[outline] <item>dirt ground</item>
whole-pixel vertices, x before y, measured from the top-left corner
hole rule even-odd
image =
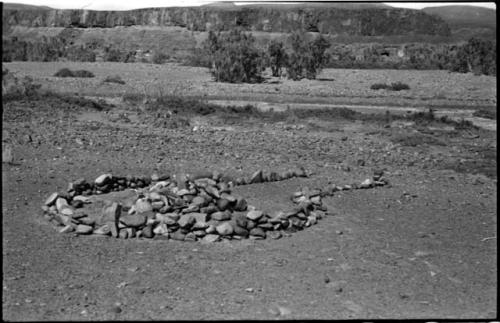
[[[497,317],[497,211],[496,132],[479,129],[458,130],[445,126],[423,127],[395,122],[389,125],[373,122],[315,119],[263,123],[253,119],[225,121],[210,115],[193,119],[190,126],[175,128],[150,126],[156,117],[135,107],[121,104],[106,111],[99,111],[53,100],[4,102],[2,142],[13,146],[14,164],[2,164],[3,284],[2,312],[4,320],[98,320],[305,319],[430,319],[434,318],[491,319]],[[249,175],[258,169],[283,171],[302,165],[311,177],[237,187],[236,192],[247,198],[249,203],[268,211],[274,211],[290,205],[289,195],[301,187],[322,187],[330,181],[340,185],[359,182],[372,175],[375,169],[384,169],[390,185],[373,189],[338,192],[323,201],[332,214],[313,226],[281,239],[227,241],[210,244],[161,240],[119,239],[58,233],[42,216],[41,205],[51,192],[65,190],[70,181],[83,177],[90,181],[107,172],[118,175],[150,175],[155,171],[168,174],[199,169],[218,170],[231,175]]]

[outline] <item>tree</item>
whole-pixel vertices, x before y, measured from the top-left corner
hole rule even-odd
[[[465,73],[469,72],[473,72],[477,74],[496,75],[496,46],[490,41],[477,38],[470,38],[467,43],[459,47],[452,63],[451,70],[457,72]]]
[[[286,66],[287,62],[287,56],[284,45],[281,41],[276,40],[272,40],[268,46],[269,64],[271,68],[273,77],[279,76],[281,73],[281,69]]]

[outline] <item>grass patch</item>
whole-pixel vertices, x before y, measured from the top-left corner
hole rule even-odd
[[[404,146],[413,146],[411,147],[419,146],[424,144],[433,145],[445,146],[446,144],[445,142],[431,135],[424,134],[417,132],[418,133],[400,134],[391,139],[392,142],[400,144]]]
[[[56,77],[70,77],[87,78],[91,78],[95,76],[92,72],[85,70],[77,70],[73,71],[67,68],[63,68],[59,70],[53,75]]]
[[[103,81],[103,82],[110,83],[125,84],[125,81],[122,80],[120,76],[116,75],[114,76],[107,76]]]

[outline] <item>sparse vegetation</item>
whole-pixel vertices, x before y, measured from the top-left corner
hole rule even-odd
[[[483,108],[475,111],[474,110],[473,116],[489,119],[496,120],[497,118],[497,113],[496,109],[489,109]]]
[[[166,62],[169,57],[165,54],[158,50],[154,50],[152,55],[151,58],[151,62],[155,64],[162,64]]]
[[[95,76],[92,72],[85,70],[77,70],[73,71],[67,68],[62,68],[53,75],[56,77],[72,77],[87,78],[91,78]]]
[[[281,41],[272,40],[268,46],[268,51],[269,61],[268,65],[270,66],[272,71],[272,75],[276,77],[281,75],[281,71],[287,64],[287,54],[284,45]]]
[[[116,75],[112,76],[109,76],[104,79],[103,82],[110,83],[125,84],[125,81],[122,80],[120,76]]]
[[[406,90],[410,89],[409,85],[406,84],[399,81],[397,82],[395,82],[389,85],[384,83],[376,83],[372,85],[371,85],[370,89],[375,90],[386,89],[384,90],[397,91]]]

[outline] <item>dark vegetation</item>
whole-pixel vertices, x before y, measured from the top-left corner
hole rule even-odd
[[[410,89],[409,85],[406,84],[399,81],[398,82],[394,82],[389,85],[384,83],[376,83],[372,85],[371,85],[370,89],[375,90],[383,89],[393,91],[397,91],[406,90]]]
[[[473,116],[489,119],[496,120],[497,118],[497,113],[496,109],[492,109],[482,108],[475,111],[474,110]]]
[[[120,76],[116,75],[112,76],[109,76],[104,79],[103,82],[110,83],[125,84],[125,81],[122,80]]]
[[[87,78],[91,78],[95,76],[92,72],[85,70],[77,70],[73,71],[67,68],[62,68],[53,75],[56,77],[70,77]]]

